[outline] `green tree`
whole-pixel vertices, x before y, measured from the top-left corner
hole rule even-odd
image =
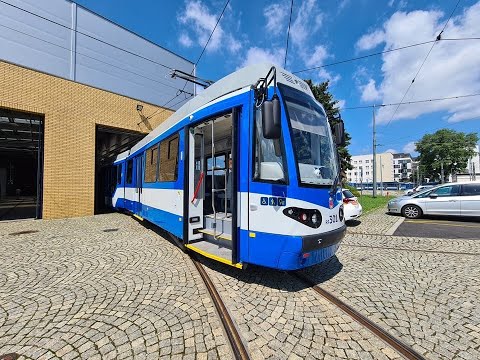
[[[475,154],[475,147],[479,140],[477,133],[468,133],[458,132],[448,129],[442,129],[432,134],[427,134],[423,136],[421,140],[416,143],[416,151],[420,153],[419,160],[425,170],[426,177],[434,178],[435,180],[440,179],[441,168],[443,165],[444,173],[444,181],[451,174],[464,171],[467,167],[468,159]]]
[[[326,81],[319,84],[314,84],[309,78],[306,82],[309,86],[316,100],[320,102],[323,106],[325,110],[330,123],[331,129],[339,121],[340,117],[340,110],[338,106],[339,101],[334,99],[333,95],[329,92],[329,81]],[[350,163],[351,159],[351,156],[347,148],[350,143],[351,137],[346,131],[345,133],[346,141],[346,145],[342,147],[338,147],[338,151],[341,163],[342,171],[351,170],[352,168]]]

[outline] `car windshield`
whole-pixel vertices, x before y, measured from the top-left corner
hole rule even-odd
[[[343,194],[345,198],[351,198],[355,197],[351,191],[347,190],[343,190]]]
[[[292,136],[293,148],[298,166],[299,175],[301,183],[317,185],[332,185],[338,172],[337,167],[337,162],[330,130],[328,122],[325,113],[321,107],[313,98],[302,92],[280,84],[279,86],[284,100],[292,131]]]

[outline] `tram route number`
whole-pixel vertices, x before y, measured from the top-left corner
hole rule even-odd
[[[332,215],[330,215],[327,219],[326,217],[325,224],[330,224],[335,223],[339,221],[339,219],[338,215],[334,215],[336,214]]]

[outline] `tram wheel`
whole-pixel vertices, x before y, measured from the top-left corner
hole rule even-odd
[[[422,216],[422,212],[421,208],[415,205],[407,205],[402,208],[402,215],[407,218],[412,219],[416,219],[421,217]]]

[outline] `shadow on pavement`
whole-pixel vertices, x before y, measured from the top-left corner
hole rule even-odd
[[[355,227],[359,226],[362,222],[358,220],[354,219],[355,220],[349,220],[345,222],[346,226],[349,227]]]
[[[246,283],[251,283],[283,291],[292,292],[296,292],[310,287],[309,285],[288,274],[296,271],[283,271],[249,264],[243,270],[197,255],[197,257],[201,264],[210,269],[237,280]],[[333,257],[327,260],[322,263],[303,270],[296,270],[300,273],[308,270],[309,278],[313,279],[319,284],[332,278],[342,270],[343,266],[335,254]],[[147,221],[143,221],[141,224],[179,248],[183,252],[183,247],[179,239],[169,233]],[[317,274],[314,278],[311,274]]]

